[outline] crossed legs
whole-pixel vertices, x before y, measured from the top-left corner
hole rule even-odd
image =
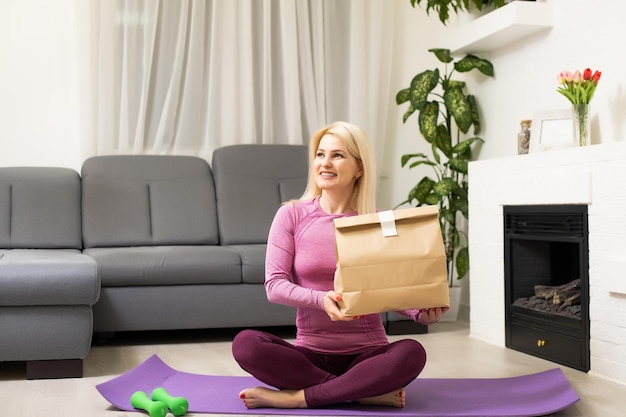
[[[241,391],[240,396],[248,408],[265,407],[288,408],[311,408],[350,401],[355,401],[361,403],[403,407],[405,402],[405,393],[403,387],[412,381],[421,371],[425,365],[426,355],[420,343],[410,339],[402,340],[383,346],[375,346],[358,355],[322,355],[301,347],[295,346],[274,335],[254,330],[245,330],[236,336],[233,342],[233,356],[242,368],[264,383],[277,388],[277,390],[260,387],[251,388]]]

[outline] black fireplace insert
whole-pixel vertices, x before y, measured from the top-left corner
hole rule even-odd
[[[589,337],[588,215],[586,205],[526,205],[526,206],[504,206],[505,323],[506,346],[513,349],[584,371],[589,371]]]

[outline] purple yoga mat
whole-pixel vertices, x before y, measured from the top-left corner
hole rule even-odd
[[[541,416],[553,413],[568,407],[580,399],[569,383],[560,369],[556,368],[540,373],[509,378],[487,379],[439,379],[417,378],[405,388],[407,396],[406,407],[402,409],[387,407],[350,404],[314,409],[278,409],[260,408],[247,410],[237,395],[242,389],[257,386],[268,386],[249,376],[213,376],[179,372],[166,365],[156,354],[135,368],[120,376],[96,386],[102,396],[119,409],[129,411],[135,410],[130,403],[130,396],[137,390],[145,391],[149,396],[154,388],[163,387],[173,396],[184,396],[189,402],[189,412],[215,414],[361,416],[411,416],[434,417],[454,416],[471,417],[520,417]]]

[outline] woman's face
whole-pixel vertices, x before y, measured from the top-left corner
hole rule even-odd
[[[320,189],[328,191],[344,191],[351,193],[356,179],[362,175],[362,170],[358,161],[349,153],[343,140],[333,135],[327,134],[322,137],[319,143],[314,164],[314,169],[317,175],[317,184]]]

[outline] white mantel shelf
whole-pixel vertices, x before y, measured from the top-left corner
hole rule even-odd
[[[533,1],[515,1],[488,13],[460,27],[449,36],[447,44],[453,55],[460,55],[466,53],[476,53],[494,51],[502,47],[539,32],[553,28],[553,13],[551,4]]]

